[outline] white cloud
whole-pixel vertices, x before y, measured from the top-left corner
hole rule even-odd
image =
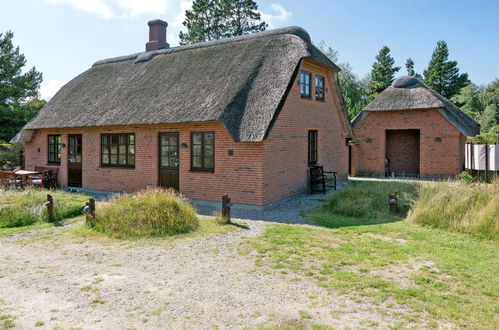
[[[88,13],[94,14],[107,19],[119,17],[136,17],[144,14],[155,15],[165,15],[172,4],[176,4],[174,0],[44,0],[52,4],[65,4]]]
[[[47,82],[42,83],[41,87],[40,88],[40,94],[41,98],[46,100],[48,101],[55,93],[59,91],[59,90],[64,84],[65,83],[61,81],[56,79],[52,79],[54,80],[50,80]]]
[[[271,8],[275,13],[276,14],[268,14],[261,12],[261,16],[262,20],[266,22],[268,25],[270,29],[275,28],[275,27],[280,25],[286,21],[292,16],[292,12],[289,11],[279,4],[273,4],[272,3]]]

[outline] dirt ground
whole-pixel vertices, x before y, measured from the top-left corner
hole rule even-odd
[[[205,238],[185,238],[172,244],[142,243],[92,239],[64,232],[68,229],[53,229],[38,233],[0,238],[0,316],[12,320],[16,327],[24,329],[38,328],[126,329],[186,328],[191,329],[234,328],[260,328],[270,325],[295,325],[299,328],[310,328],[314,325],[325,324],[335,328],[380,326],[385,327],[397,321],[391,318],[398,313],[380,312],[382,306],[373,306],[355,297],[339,296],[317,286],[313,281],[290,274],[269,271],[257,266],[253,257],[240,255],[238,249],[245,239],[258,235],[269,222],[246,220],[249,228],[227,234]]]

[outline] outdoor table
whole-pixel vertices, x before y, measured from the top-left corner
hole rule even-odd
[[[21,179],[21,188],[23,188],[26,183],[28,177],[34,175],[38,175],[42,174],[42,172],[36,171],[29,171],[23,170],[19,170],[14,172],[16,176],[16,177]]]

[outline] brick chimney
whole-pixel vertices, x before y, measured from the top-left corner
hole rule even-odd
[[[166,41],[166,30],[168,23],[162,20],[156,19],[157,20],[152,20],[148,22],[149,28],[149,42],[146,43],[146,51],[153,51],[161,49],[165,49],[169,48],[169,44]]]

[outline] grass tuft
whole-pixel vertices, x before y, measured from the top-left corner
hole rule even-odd
[[[123,195],[115,197],[107,204],[101,207],[97,212],[97,216],[92,226],[96,230],[104,233],[111,237],[120,238],[126,238],[160,236],[165,236],[186,233],[193,231],[198,228],[199,222],[194,209],[184,198],[172,191],[155,188],[140,191],[132,195]]]
[[[58,190],[45,190],[27,189],[22,191],[10,190],[6,191],[0,190],[0,228],[8,228],[28,226],[38,222],[57,222],[70,217],[80,215],[83,208],[88,197],[78,194],[74,194]],[[45,205],[47,193],[54,197],[54,218],[50,220]]]
[[[422,184],[419,188],[418,197],[408,215],[408,221],[425,226],[427,226],[472,234],[478,237],[492,239],[499,242],[499,182],[487,185],[472,185],[461,182],[444,182],[440,183]]]
[[[348,184],[346,188],[332,195],[327,204],[330,212],[337,215],[360,218],[362,217],[373,218],[377,218],[389,216],[388,199],[391,194],[396,194],[398,198],[399,211],[397,215],[404,216],[407,212],[410,206],[410,202],[416,191],[415,185],[411,183],[393,182],[354,182]]]

